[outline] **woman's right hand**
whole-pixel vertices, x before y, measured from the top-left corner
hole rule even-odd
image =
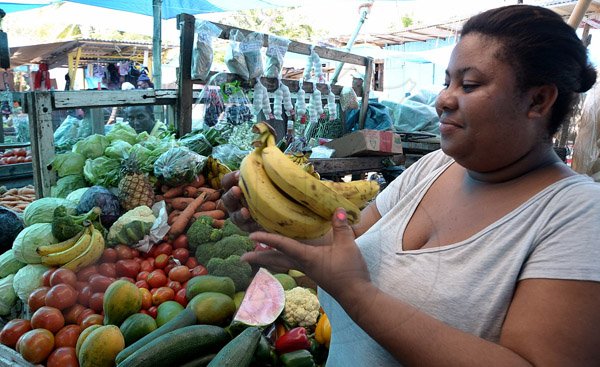
[[[232,221],[241,229],[248,232],[253,232],[261,229],[261,227],[253,220],[247,207],[243,203],[243,193],[238,185],[239,179],[239,171],[235,171],[227,174],[222,179],[222,187],[225,191],[221,198],[222,201]]]

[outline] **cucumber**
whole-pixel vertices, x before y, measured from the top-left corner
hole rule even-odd
[[[160,336],[183,327],[194,325],[197,321],[194,311],[187,309],[185,309],[172,319],[158,328],[143,337],[134,343],[122,350],[117,356],[115,361],[118,365],[120,363],[143,346],[154,340]]]
[[[220,350],[212,361],[208,365],[208,367],[247,367],[250,365],[261,335],[261,331],[256,327],[249,327],[243,331]]]
[[[201,356],[217,352],[231,339],[228,333],[221,327],[210,325],[191,325],[166,333],[141,347],[123,361],[118,363],[118,367],[159,367],[180,365]]]

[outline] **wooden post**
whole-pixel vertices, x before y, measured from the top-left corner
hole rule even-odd
[[[192,131],[192,103],[193,99],[192,94],[193,90],[193,86],[191,78],[191,64],[195,27],[195,18],[188,14],[180,14],[177,18],[177,26],[180,31],[180,51],[178,77],[178,99],[175,114],[176,119],[175,123],[177,135],[182,136]]]
[[[32,162],[34,182],[36,193],[36,198],[46,197],[50,196],[50,188],[56,181],[56,176],[54,172],[50,170],[50,165],[55,155],[54,138],[51,112],[52,108],[51,92],[45,92],[36,91],[27,94],[28,104],[29,125],[32,156]]]
[[[162,54],[162,30],[161,26],[162,16],[162,0],[153,0],[153,55],[152,53],[153,73],[152,71],[155,89],[161,89],[162,84],[161,75],[162,72],[161,68],[162,62],[161,58]]]
[[[373,68],[373,58],[368,58],[369,61],[366,67],[365,75],[363,83],[363,92],[361,106],[359,116],[359,129],[364,129],[368,110],[368,104],[369,100],[370,88],[372,80]]]

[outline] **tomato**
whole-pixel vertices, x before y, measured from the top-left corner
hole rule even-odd
[[[152,295],[148,289],[144,288],[140,288],[140,292],[142,296],[142,309],[146,310],[150,308],[152,305]]]
[[[30,156],[26,156],[25,158],[25,162],[32,162],[32,157]]]
[[[52,307],[62,310],[72,306],[77,302],[78,297],[78,293],[71,285],[62,283],[53,286],[47,293],[45,299],[46,305]]]
[[[72,270],[64,268],[59,268],[51,275],[50,280],[50,286],[54,286],[58,284],[66,284],[70,285],[75,288],[77,280],[77,275]]]
[[[84,288],[85,287],[89,285],[89,283],[80,281],[78,280],[76,284],[75,289],[79,292],[81,292]]]
[[[31,312],[34,312],[41,307],[46,305],[46,300],[45,302],[46,295],[50,289],[50,287],[44,286],[36,289],[29,295],[28,300],[28,306]]]
[[[178,292],[182,287],[181,283],[177,281],[172,280],[167,283],[167,287],[168,287],[174,290],[174,292]]]
[[[202,265],[198,265],[191,270],[192,277],[203,275],[207,275],[208,274],[208,270]]]
[[[15,149],[13,154],[19,157],[23,157],[27,156],[27,150],[24,148],[17,148]]]
[[[18,157],[17,158],[17,163],[24,163],[25,161],[25,157],[20,156]]]
[[[96,325],[103,325],[103,322],[104,318],[102,315],[98,314],[91,314],[89,315],[83,319],[80,325],[82,331],[89,327],[89,326]]]
[[[114,278],[110,278],[103,275],[98,274],[96,275],[91,276],[89,282],[93,292],[105,292],[108,287],[114,280]]]
[[[159,254],[155,259],[154,263],[154,267],[157,269],[162,269],[166,267],[168,265],[169,261],[169,256],[165,254]]]
[[[186,296],[186,290],[187,289],[183,288],[176,292],[174,300],[180,304],[184,307],[186,307],[188,302]]]
[[[161,254],[170,255],[172,254],[173,246],[170,244],[166,242],[159,243],[155,251],[155,257],[156,257]]]
[[[140,263],[140,269],[141,271],[150,272],[155,269],[154,268],[153,263],[151,265],[151,263],[147,258]]]
[[[78,359],[76,353],[76,349],[73,347],[61,347],[54,350],[50,355],[47,360],[46,367],[79,367]]]
[[[86,285],[79,293],[78,298],[78,302],[82,305],[87,307],[89,304],[89,299],[90,297],[94,292],[91,286],[92,285]]]
[[[163,268],[164,273],[167,274],[176,266],[178,266],[178,264],[174,262],[178,260],[173,260],[175,261],[170,261],[165,268]]]
[[[0,343],[14,349],[16,347],[18,339],[27,332],[32,329],[30,321],[25,319],[14,319],[9,321],[4,326],[0,332]]]
[[[77,272],[77,280],[79,280],[83,282],[87,282],[89,281],[91,276],[95,274],[98,274],[98,267],[95,265],[90,265],[82,269]]]
[[[53,273],[58,269],[56,268],[50,268],[43,273],[42,278],[43,282],[43,286],[51,287],[50,286],[50,278]]]
[[[159,287],[156,291],[152,296],[152,301],[153,305],[157,306],[161,304],[166,301],[173,300],[175,296],[175,291],[172,289],[168,287]]]
[[[173,257],[181,262],[181,264],[185,264],[189,258],[190,257],[189,250],[185,248],[176,248],[178,249],[174,249],[172,255]]]
[[[140,253],[139,250],[132,248],[131,249],[131,253],[134,259],[138,258],[140,257]]]
[[[139,280],[135,282],[135,284],[138,288],[142,288],[149,289],[149,285],[146,280]]]
[[[63,315],[65,319],[65,323],[68,324],[78,324],[77,320],[79,316],[86,308],[86,307],[78,303],[64,310],[63,311]]]
[[[75,347],[79,336],[81,332],[81,327],[78,325],[71,324],[73,325],[66,325],[55,334],[55,348],[64,347]]]
[[[151,288],[156,288],[161,287],[166,285],[168,281],[167,276],[162,271],[158,270],[154,270],[148,275],[147,280],[147,281]]]
[[[110,278],[116,278],[117,276],[117,268],[115,263],[103,263],[99,265],[98,266],[98,270],[99,274],[103,275]]]
[[[123,276],[133,278],[135,279],[140,271],[142,265],[134,260],[118,260],[116,263],[116,272],[118,276]]]
[[[136,281],[135,279],[128,277],[121,277],[117,279],[121,280],[125,280],[131,283],[135,283]]]
[[[102,292],[98,292],[92,294],[89,300],[89,307],[93,310],[98,313],[101,313],[103,309],[103,305],[104,293]]]
[[[174,249],[187,249],[189,248],[189,244],[187,235],[185,234],[181,234],[173,241],[172,245]]]
[[[157,316],[157,308],[156,306],[152,306],[146,310],[148,314],[149,315],[154,318],[158,317]]]
[[[141,271],[136,277],[136,279],[137,281],[142,280],[147,280],[149,273],[148,271]]]
[[[189,257],[187,261],[186,261],[184,265],[188,267],[190,269],[192,269],[198,265],[198,262],[196,258],[194,257]]]
[[[6,163],[9,164],[16,164],[17,162],[17,157],[13,156],[6,158]]]
[[[190,270],[187,266],[183,265],[179,265],[181,266],[177,266],[170,270],[168,274],[169,279],[175,281],[182,283],[184,283],[191,278],[191,274]]]
[[[84,319],[91,315],[95,314],[94,310],[93,310],[89,308],[85,308],[79,315],[77,318],[77,324],[81,326]]]
[[[132,253],[131,248],[125,245],[121,244],[114,247],[117,253],[117,259],[122,260],[132,259],[134,257]]]
[[[43,328],[38,328],[29,331],[22,335],[18,342],[18,349],[23,358],[29,362],[36,364],[43,362],[50,354],[54,348],[54,336],[51,331]]]
[[[100,261],[103,263],[112,263],[116,262],[118,258],[118,254],[116,250],[113,248],[106,248],[103,252],[102,256]]]
[[[47,306],[43,306],[33,313],[31,320],[31,325],[33,329],[41,328],[46,329],[53,333],[55,333],[59,330],[65,325],[65,321],[64,317],[62,313],[59,309],[52,307]]]

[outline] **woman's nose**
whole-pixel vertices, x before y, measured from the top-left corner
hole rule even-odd
[[[457,108],[457,100],[451,89],[447,87],[441,91],[438,95],[436,99],[435,106],[437,113],[440,114],[446,110],[452,110]]]

